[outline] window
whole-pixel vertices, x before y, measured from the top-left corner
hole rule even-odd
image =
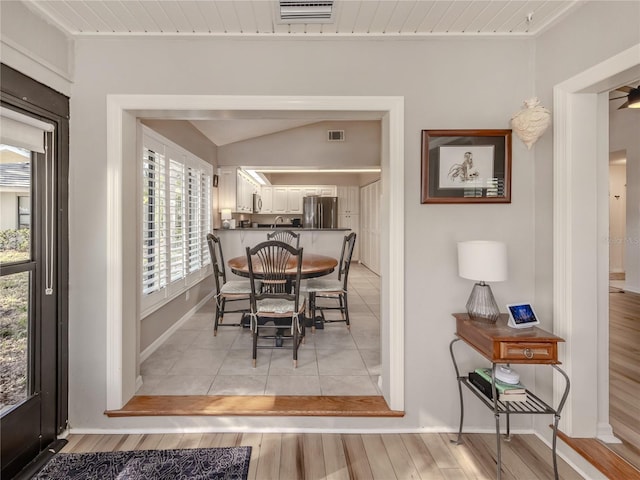
[[[30,229],[31,223],[31,198],[28,196],[18,196],[18,229]]]
[[[142,316],[147,315],[208,275],[211,270],[206,235],[211,229],[211,186],[213,175],[213,166],[143,126],[141,163],[142,181],[142,217],[141,228],[142,250],[141,260],[142,266]]]

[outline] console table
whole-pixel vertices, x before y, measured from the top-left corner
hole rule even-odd
[[[557,343],[565,340],[536,327],[521,329],[515,329],[507,326],[508,314],[502,314],[497,322],[493,323],[471,319],[467,313],[455,313],[456,325],[456,336],[449,347],[458,382],[460,405],[460,422],[458,436],[453,442],[460,445],[463,425],[464,411],[462,385],[464,385],[476,395],[484,404],[494,412],[496,429],[497,449],[497,480],[501,479],[501,452],[500,415],[506,415],[506,439],[510,436],[509,415],[514,414],[550,414],[554,416],[552,449],[554,476],[558,479],[556,448],[558,424],[561,412],[567,398],[570,386],[569,378],[563,370],[558,367]],[[509,401],[499,401],[494,380],[492,380],[492,401],[474,386],[465,375],[460,375],[453,348],[454,344],[461,340],[492,363],[492,379],[495,379],[496,365],[501,364],[548,364],[560,373],[565,379],[565,389],[558,407],[554,409],[527,389],[527,400],[522,402]]]

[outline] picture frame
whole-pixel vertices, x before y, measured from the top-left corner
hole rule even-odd
[[[511,203],[512,130],[508,129],[491,129],[489,130],[422,130],[421,147],[421,203],[426,204],[473,203]]]

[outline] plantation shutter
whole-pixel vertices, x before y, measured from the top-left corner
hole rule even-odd
[[[169,233],[171,258],[170,279],[170,283],[185,277],[185,253],[186,248],[185,227],[185,166],[183,162],[170,157],[169,199],[170,203],[170,226]]]
[[[142,265],[142,284],[141,309],[143,317],[186,290],[210,273],[211,269],[206,235],[210,232],[212,224],[211,202],[213,167],[184,149],[143,126],[142,142],[142,220],[140,230],[142,241],[141,261]]]
[[[142,288],[143,294],[149,294],[165,287],[167,283],[167,241],[166,234],[167,224],[166,185],[164,147],[147,138],[146,145],[143,149],[143,162],[142,166],[143,186],[143,211],[142,234],[143,245],[142,262]]]

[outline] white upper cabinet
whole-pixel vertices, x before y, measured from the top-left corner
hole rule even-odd
[[[219,209],[230,209],[236,213],[253,213],[253,193],[260,193],[262,200],[262,208],[260,213],[267,214],[294,214],[299,215],[303,213],[303,197],[315,195],[326,196],[337,196],[337,189],[336,185],[277,185],[261,186],[241,169],[236,167],[220,167],[218,171],[219,179]]]
[[[337,196],[337,187],[335,186],[319,186],[318,188],[317,186],[318,195],[323,196],[327,196],[332,197]]]
[[[287,210],[288,200],[287,202],[288,188],[290,187],[282,186],[273,186],[272,213],[288,213]]]
[[[273,187],[269,186],[262,186],[261,188],[262,208],[260,213],[273,213]]]
[[[337,187],[338,207],[339,214],[359,214],[360,192],[359,186],[341,186]]]
[[[218,169],[219,181],[219,209],[231,209],[232,212],[251,213],[253,208],[253,194],[259,192],[259,184],[250,178],[239,169],[235,167],[221,167]]]
[[[308,196],[314,196],[319,195],[318,188],[314,186],[305,186],[303,187],[302,188],[302,195],[303,197]]]
[[[287,213],[296,214],[303,214],[303,204],[302,200],[303,196],[303,189],[299,187],[288,187],[287,196]]]

